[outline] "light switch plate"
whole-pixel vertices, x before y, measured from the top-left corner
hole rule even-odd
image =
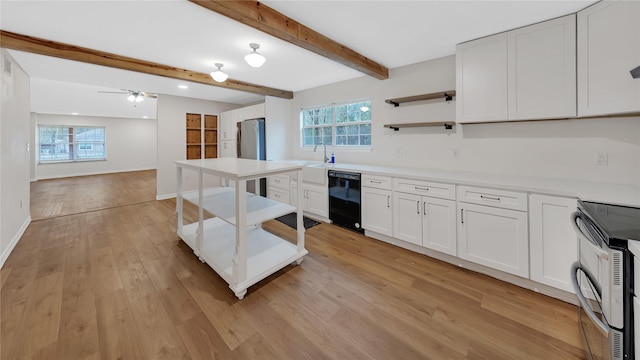
[[[603,152],[602,153],[598,152],[600,153],[595,153],[594,161],[595,165],[600,166],[608,166],[608,154]]]

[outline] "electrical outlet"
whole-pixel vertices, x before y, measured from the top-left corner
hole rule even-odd
[[[452,158],[457,159],[459,156],[459,150],[457,149],[453,149],[451,153]]]
[[[402,155],[402,146],[400,145],[394,145],[393,153],[398,157],[401,157]]]
[[[606,153],[595,153],[594,160],[595,165],[600,166],[608,166],[608,153],[604,152]]]

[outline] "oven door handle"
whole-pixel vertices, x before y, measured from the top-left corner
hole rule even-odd
[[[574,230],[577,235],[588,243],[592,248],[596,255],[604,260],[609,260],[609,253],[601,248],[597,245],[585,234],[582,231],[577,225],[577,221],[580,217],[580,213],[576,211],[571,214],[571,223]]]
[[[597,326],[599,331],[608,336],[610,330],[609,326],[601,321],[589,305],[586,299],[583,294],[578,281],[577,275],[578,271],[582,271],[592,284],[593,282],[590,275],[581,268],[580,264],[577,261],[572,264],[571,269],[571,281],[575,292],[578,298],[580,305],[584,310],[592,322]]]

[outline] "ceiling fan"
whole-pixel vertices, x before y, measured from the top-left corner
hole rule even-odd
[[[127,96],[127,100],[131,102],[140,102],[144,100],[144,97],[155,98],[157,98],[157,94],[141,91],[137,90],[133,90],[121,89],[122,91],[117,92],[109,91],[98,91],[98,93],[105,93],[122,94],[126,94]]]

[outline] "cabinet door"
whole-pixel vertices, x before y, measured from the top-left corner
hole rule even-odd
[[[636,112],[640,111],[640,79],[633,79],[629,71],[640,65],[640,1],[602,1],[579,12],[577,20],[578,42],[578,115],[582,116]]]
[[[530,203],[530,279],[566,291],[573,292],[569,270],[572,263],[576,261],[578,256],[578,246],[577,237],[571,225],[570,216],[572,212],[576,211],[577,201],[573,199],[532,194],[529,199]]]
[[[236,127],[237,122],[242,121],[242,109],[236,109],[220,113],[220,117],[219,128],[220,128],[218,136],[222,140],[232,140],[236,139],[237,125]]]
[[[263,118],[265,117],[265,103],[260,103],[262,104],[258,104],[242,108],[243,116],[242,115],[242,120],[250,119]]]
[[[458,256],[464,259],[502,271],[527,278],[529,274],[528,253],[528,224],[526,212],[502,209],[464,203],[459,203],[458,240]]]
[[[392,229],[392,224],[391,191],[373,188],[362,187],[362,227],[367,230],[372,231],[389,236],[393,236]]]
[[[393,192],[393,237],[405,241],[422,246],[421,196],[412,194]]]
[[[457,45],[456,50],[456,102],[457,122],[463,123],[472,122],[502,121],[507,119],[507,33],[503,33]]]
[[[572,14],[564,17],[521,28],[508,33],[508,120],[540,119],[551,118],[574,117],[576,113],[576,15]]]
[[[305,184],[305,193],[307,205],[306,210],[316,215],[324,217],[328,217],[328,192],[326,188],[307,186]]]
[[[237,157],[236,141],[234,140],[224,140],[220,142],[220,146],[219,157],[221,158],[226,157],[230,157],[234,158]]]
[[[423,213],[422,230],[423,238],[422,240],[423,246],[437,251],[456,256],[456,205],[455,201],[427,197],[423,197],[422,209]]]

